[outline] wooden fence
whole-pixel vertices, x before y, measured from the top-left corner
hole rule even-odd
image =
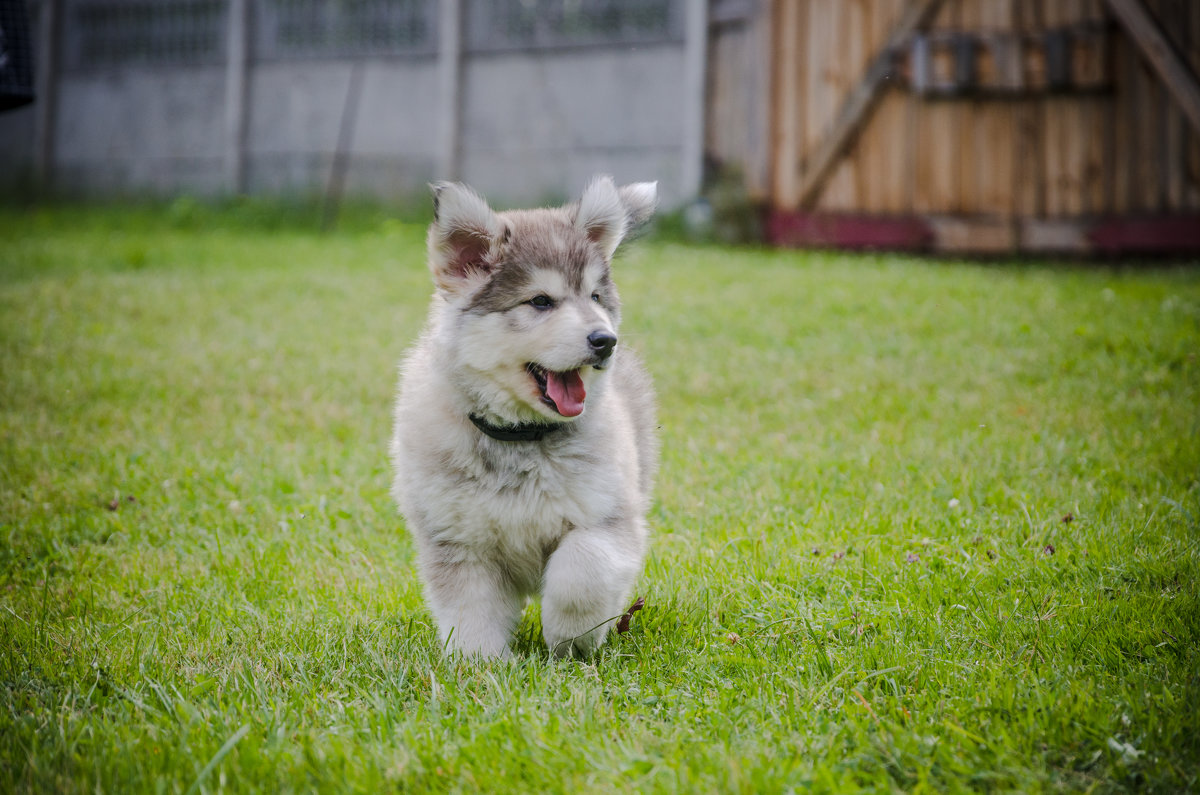
[[[707,139],[710,158],[741,166],[749,194],[769,206],[768,234],[780,243],[981,251],[1188,251],[1200,249],[1200,92],[1190,97],[1200,65],[1200,3],[1181,0],[773,0],[725,25],[713,14]]]

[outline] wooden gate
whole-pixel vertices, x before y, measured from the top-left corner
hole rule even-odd
[[[751,6],[741,17],[714,12],[710,52],[709,157],[741,166],[749,193],[767,206],[767,235],[777,244],[1004,253],[1022,251],[1109,252],[1200,250],[1200,93],[1194,76],[1200,67],[1200,3],[1178,0],[775,0]]]

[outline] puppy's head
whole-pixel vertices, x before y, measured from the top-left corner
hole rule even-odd
[[[457,319],[444,327],[463,388],[472,391],[478,409],[510,421],[572,419],[584,413],[589,392],[595,395],[603,386],[603,374],[617,352],[620,304],[610,271],[612,256],[627,234],[652,215],[657,198],[656,183],[635,183],[618,188],[608,176],[594,179],[578,202],[559,208],[494,212],[478,194],[462,184],[441,182],[434,185],[435,219],[428,232],[429,264],[437,290]]]

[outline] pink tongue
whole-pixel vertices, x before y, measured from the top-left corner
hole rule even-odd
[[[572,417],[579,415],[584,410],[584,402],[586,395],[584,386],[578,370],[563,373],[551,371],[546,371],[546,394],[553,402],[558,412],[563,416]]]

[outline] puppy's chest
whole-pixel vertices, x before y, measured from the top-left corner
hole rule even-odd
[[[570,527],[596,524],[614,511],[617,500],[603,473],[588,473],[596,467],[584,458],[570,455],[547,455],[514,447],[479,453],[458,471],[458,486],[452,494],[459,521],[453,530],[459,543],[485,547],[490,546],[541,549],[554,546]]]

